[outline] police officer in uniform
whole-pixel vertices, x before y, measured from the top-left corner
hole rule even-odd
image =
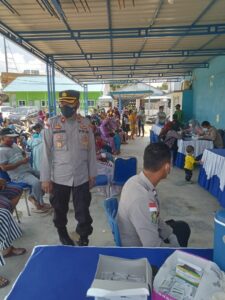
[[[78,245],[83,246],[87,246],[89,241],[88,237],[92,232],[92,219],[90,215],[89,208],[91,201],[91,195],[89,189],[94,185],[95,177],[97,173],[95,145],[93,133],[89,121],[76,113],[79,106],[79,100],[80,92],[72,90],[67,90],[59,93],[59,105],[62,115],[53,117],[49,119],[49,128],[44,130],[43,139],[43,149],[41,169],[41,173],[42,189],[47,193],[51,193],[50,201],[54,209],[54,216],[53,220],[58,232],[60,241],[65,245],[75,245],[69,236],[66,228],[68,207],[71,191],[73,198],[73,202],[75,213],[75,218],[78,222],[76,230],[80,237]]]
[[[141,173],[130,178],[125,184],[122,191],[118,209],[117,219],[122,246],[129,247],[187,247],[191,231],[189,225],[185,222],[181,220],[170,220],[164,221],[160,216],[160,203],[157,194],[156,187],[160,181],[166,178],[170,171],[171,165],[171,155],[169,147],[162,143],[149,144],[145,149],[144,154],[144,168]]]

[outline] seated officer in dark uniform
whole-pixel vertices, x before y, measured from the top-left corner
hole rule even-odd
[[[75,211],[75,218],[78,222],[76,230],[80,237],[78,245],[83,246],[87,246],[89,242],[88,237],[92,232],[92,219],[89,212],[89,208],[91,200],[90,188],[94,183],[97,172],[96,162],[95,143],[93,133],[88,119],[82,117],[77,114],[77,110],[79,107],[79,100],[80,92],[72,90],[59,92],[59,105],[62,115],[54,117],[49,119],[49,128],[45,130],[43,137],[43,152],[41,170],[41,175],[42,187],[45,192],[51,194],[51,203],[54,209],[54,216],[53,221],[58,231],[59,237],[62,244],[69,245],[75,245],[69,236],[66,228],[68,207],[71,190],[72,192],[74,209]]]

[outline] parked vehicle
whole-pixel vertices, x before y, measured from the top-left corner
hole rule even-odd
[[[2,115],[3,119],[8,118],[10,114],[14,112],[15,108],[14,108],[10,106],[6,106],[2,105],[4,106],[0,106],[0,113],[2,113]]]
[[[39,109],[35,107],[23,106],[22,106],[14,109],[14,112],[9,115],[8,118],[11,121],[17,123],[21,121],[23,122],[28,121],[36,121],[37,119]]]

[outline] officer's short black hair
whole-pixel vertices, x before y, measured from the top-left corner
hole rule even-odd
[[[201,125],[202,127],[206,127],[211,126],[210,122],[206,121],[203,121]]]
[[[144,169],[146,170],[153,171],[157,171],[166,163],[170,163],[171,161],[171,153],[169,148],[166,144],[162,143],[152,143],[154,144],[150,144],[145,148],[144,155]]]

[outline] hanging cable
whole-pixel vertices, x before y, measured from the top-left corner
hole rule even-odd
[[[80,2],[85,12],[86,12],[86,9],[82,1],[83,0],[80,0]]]
[[[10,12],[19,16],[21,15],[17,12],[17,10],[13,8],[13,6],[9,3],[7,2],[9,1],[4,0],[0,0],[0,4],[1,2]]]
[[[72,0],[72,2],[74,5],[77,11],[78,14],[79,12],[79,10],[75,2],[75,0]]]
[[[84,0],[85,3],[87,7],[89,12],[91,13],[91,10],[89,5],[88,4],[87,0]]]

